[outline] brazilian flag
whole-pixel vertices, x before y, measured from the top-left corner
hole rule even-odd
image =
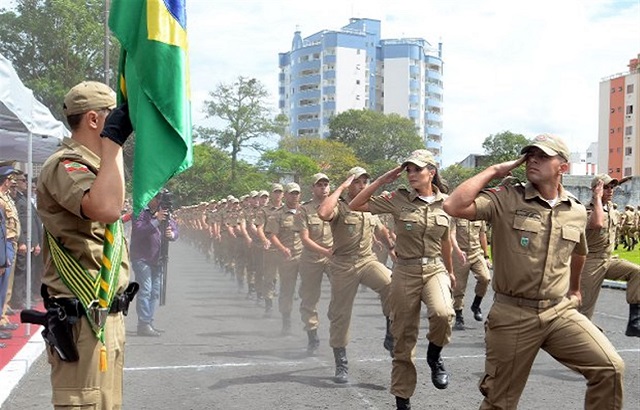
[[[128,101],[131,120],[135,133],[134,167],[133,172],[133,198],[134,212],[136,216],[171,178],[192,165],[192,136],[189,65],[185,0],[112,0],[109,21],[110,28],[121,44],[120,70],[118,85],[118,98],[120,102]]]

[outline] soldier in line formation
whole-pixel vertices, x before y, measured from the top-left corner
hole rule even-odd
[[[318,304],[323,276],[327,275],[331,285],[329,343],[335,355],[335,383],[348,382],[347,344],[353,303],[360,283],[380,294],[382,311],[388,323],[383,345],[393,357],[392,386],[398,409],[409,409],[416,382],[415,349],[419,327],[419,302],[427,304],[429,321],[427,361],[434,386],[443,390],[450,380],[440,353],[450,339],[452,329],[464,330],[463,306],[468,275],[471,270],[477,282],[470,310],[477,321],[485,320],[480,306],[491,280],[486,222],[493,224],[493,251],[500,274],[493,286],[497,296],[487,318],[487,369],[479,387],[485,398],[481,408],[516,408],[538,345],[522,345],[522,351],[513,356],[505,354],[521,332],[535,333],[532,337],[550,342],[549,335],[523,321],[508,322],[517,317],[545,318],[543,325],[558,320],[581,324],[568,326],[575,332],[562,340],[585,339],[582,351],[567,349],[558,339],[544,348],[589,379],[585,408],[621,408],[624,363],[608,340],[590,321],[603,279],[626,280],[629,315],[626,336],[640,337],[640,267],[610,257],[621,221],[610,200],[618,181],[606,175],[598,175],[592,182],[593,200],[587,209],[559,185],[557,177],[566,171],[567,147],[559,137],[544,134],[535,138],[523,151],[520,159],[491,167],[463,184],[459,194],[448,200],[433,157],[426,149],[414,152],[404,162],[369,185],[369,173],[359,166],[350,170],[347,178],[330,194],[328,177],[322,173],[312,176],[311,201],[300,202],[301,188],[297,183],[273,184],[271,191],[254,191],[238,199],[231,197],[180,209],[175,215],[190,238],[236,282],[246,297],[264,305],[265,316],[271,316],[274,296],[278,295],[283,334],[290,333],[294,294],[298,274],[301,318],[308,337],[307,353],[312,356],[320,346]],[[491,178],[508,177],[510,170],[526,162],[529,184],[510,180],[492,190],[481,190]],[[372,197],[384,184],[395,181],[405,171],[411,187]],[[525,281],[510,276],[523,257],[533,263],[521,272]],[[558,207],[566,222],[551,220],[549,210]],[[551,251],[558,262],[553,266],[539,265]],[[384,248],[387,254],[374,254],[376,243]],[[376,214],[391,215],[384,225]],[[384,264],[392,259],[395,276]],[[562,230],[546,225],[561,222]],[[516,245],[506,238],[518,235]],[[600,346],[599,354],[591,347]],[[506,329],[498,325],[505,320]]]

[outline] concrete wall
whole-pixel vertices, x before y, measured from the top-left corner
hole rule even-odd
[[[640,205],[640,177],[633,177],[632,179],[624,183],[617,188],[614,193],[613,202],[617,204],[619,209],[623,208],[627,205],[631,205],[635,207]],[[583,176],[565,175],[563,178],[563,186],[580,200],[583,204],[587,205],[591,200],[591,190],[590,185],[593,177],[589,176]]]

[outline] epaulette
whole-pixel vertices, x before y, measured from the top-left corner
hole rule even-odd
[[[583,205],[581,202],[572,192],[565,190],[565,192],[568,198],[578,204]]]

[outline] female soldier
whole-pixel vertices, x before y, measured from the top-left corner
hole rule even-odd
[[[429,322],[427,360],[431,370],[432,382],[437,389],[445,389],[448,384],[448,377],[441,355],[442,348],[450,341],[452,320],[454,316],[451,291],[456,281],[452,268],[450,232],[449,228],[450,218],[444,211],[442,207],[448,189],[440,180],[435,159],[429,150],[415,150],[401,165],[387,172],[358,194],[349,204],[352,210],[368,211],[373,214],[391,213],[394,217],[397,240],[395,248],[397,259],[394,263],[390,295],[392,320],[391,330],[394,341],[391,393],[395,395],[398,409],[410,409],[409,399],[413,394],[416,386],[415,349],[419,332],[421,301],[427,305]],[[377,189],[396,180],[405,169],[411,189],[401,188],[389,195],[371,196]]]

